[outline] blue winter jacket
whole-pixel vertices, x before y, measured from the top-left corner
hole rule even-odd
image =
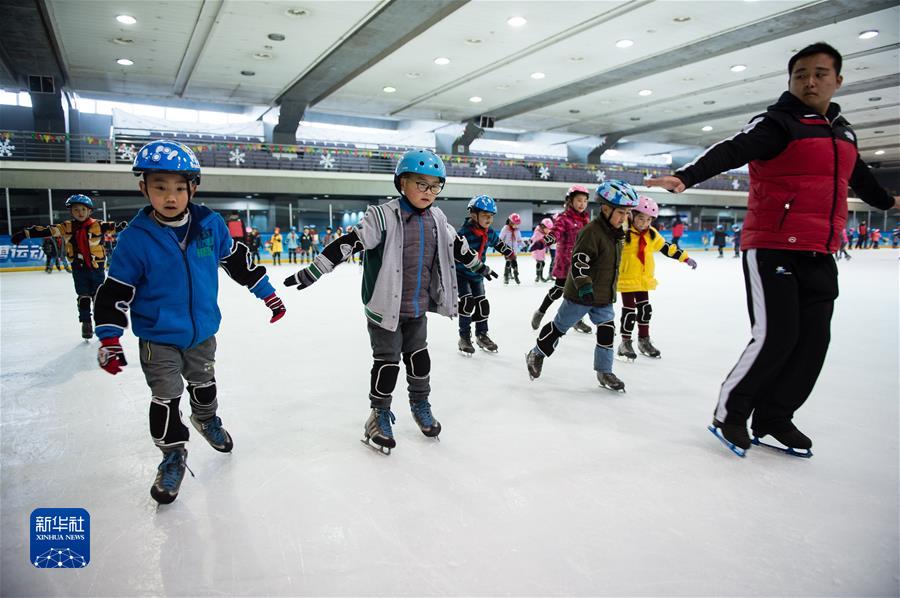
[[[243,244],[233,242],[222,216],[203,206],[189,204],[191,216],[186,248],[182,251],[173,228],[161,225],[150,216],[153,207],[144,207],[118,236],[118,243],[110,263],[108,285],[127,290],[116,292],[115,309],[120,312],[130,304],[132,332],[139,338],[184,349],[190,348],[206,340],[218,331],[221,315],[217,302],[218,286],[218,269],[222,260],[229,260],[222,264],[231,277],[247,285],[255,296],[262,299],[275,292],[263,270],[252,271],[261,267],[247,263],[246,255],[238,255],[236,250],[247,251]],[[102,317],[110,311],[103,299],[115,295],[102,287],[98,294],[96,335],[101,339],[121,336],[123,327],[110,323],[118,321],[114,316]]]
[[[467,219],[463,225],[458,229],[457,233],[465,238],[470,248],[477,253],[482,262],[486,261],[485,256],[488,247],[493,247],[505,255],[512,252],[509,248],[500,238],[498,234],[493,228],[489,228],[485,231],[475,226],[471,220]],[[480,273],[473,272],[457,261],[456,266],[457,272],[470,280],[479,280],[484,277]]]

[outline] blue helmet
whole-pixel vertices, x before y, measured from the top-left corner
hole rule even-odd
[[[596,195],[599,202],[617,208],[633,208],[639,206],[639,196],[629,184],[623,181],[611,179],[600,183],[596,190]]]
[[[446,169],[441,159],[433,152],[429,150],[411,150],[403,155],[397,165],[395,170],[394,183],[396,189],[400,192],[400,176],[405,173],[414,173],[428,175],[438,177],[443,184],[446,179]]]
[[[145,144],[137,153],[133,161],[132,171],[137,177],[150,172],[169,172],[183,175],[189,180],[199,184],[201,168],[198,159],[192,150],[184,144],[174,141],[155,140]]]
[[[741,225],[737,223],[734,223],[731,228],[735,232],[737,232],[741,230]]]
[[[68,208],[74,205],[83,205],[87,207],[93,211],[94,207],[93,202],[91,198],[85,195],[81,194],[76,194],[67,198],[65,205]]]
[[[497,213],[496,203],[494,199],[487,195],[479,195],[472,198],[469,202],[467,206],[468,211],[476,210],[493,214]]]

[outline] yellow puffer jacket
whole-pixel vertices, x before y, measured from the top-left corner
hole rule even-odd
[[[656,289],[657,281],[654,276],[655,270],[654,254],[661,252],[668,257],[683,262],[689,258],[687,252],[680,250],[674,245],[667,243],[660,233],[651,226],[645,233],[646,244],[643,264],[638,258],[640,232],[632,226],[626,239],[631,241],[624,244],[617,287],[619,292],[627,292],[648,291]]]
[[[275,234],[273,234],[270,240],[271,246],[271,253],[280,253],[283,251],[282,236],[279,232]]]

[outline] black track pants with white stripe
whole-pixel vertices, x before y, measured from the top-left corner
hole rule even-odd
[[[742,257],[752,338],[737,363],[722,384],[714,418],[722,423],[743,424],[753,415],[752,428],[759,436],[789,427],[794,413],[808,398],[820,373],[830,341],[830,324],[834,302],[838,295],[837,267],[831,254],[767,249],[749,249]]]

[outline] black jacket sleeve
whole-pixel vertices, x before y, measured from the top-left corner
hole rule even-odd
[[[713,145],[691,163],[676,171],[673,175],[682,180],[686,187],[691,187],[721,173],[743,165],[753,160],[764,160],[774,158],[786,148],[789,142],[789,136],[786,130],[772,118],[766,115],[762,115],[753,119],[737,134]]]
[[[894,204],[894,199],[877,181],[866,163],[858,156],[854,169],[849,180],[849,184],[859,198],[868,204],[873,206],[882,210],[887,210],[892,208]]]

